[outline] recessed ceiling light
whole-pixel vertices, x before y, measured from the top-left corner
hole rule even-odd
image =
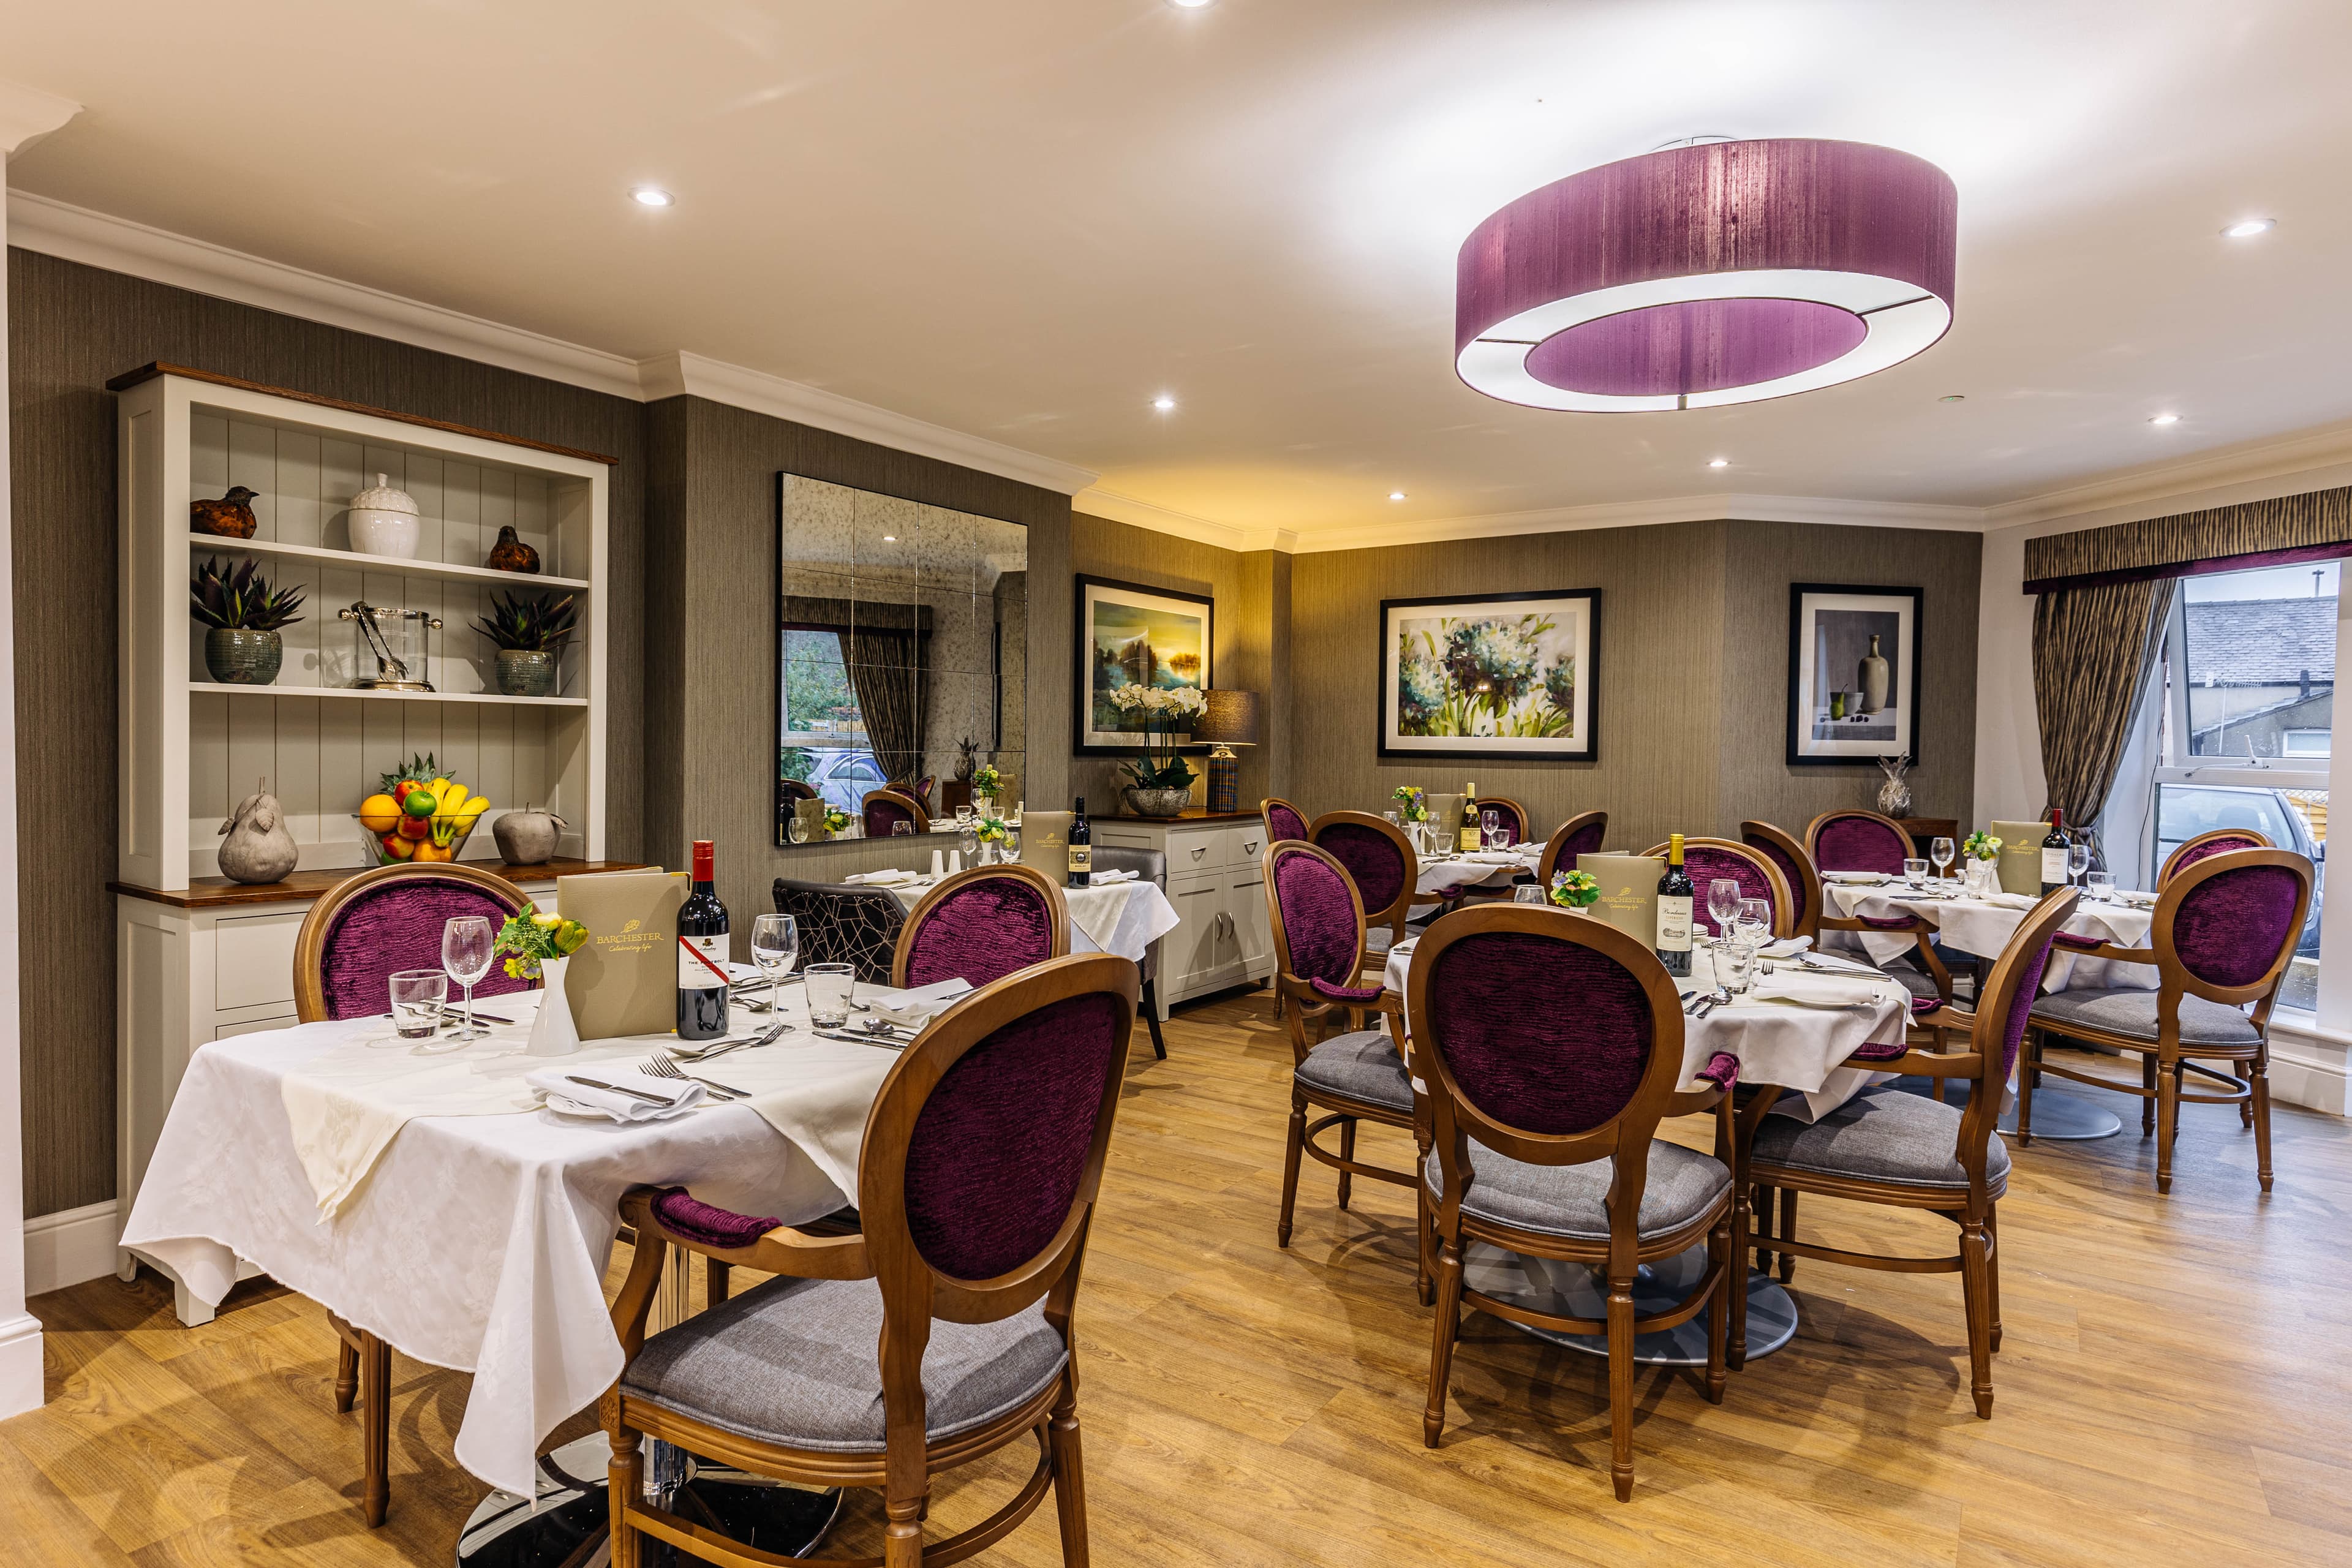
[[[1955,394],[1942,395],[1937,400],[1941,403],[1950,404],[1966,401],[1966,395]]]
[[[1727,468],[1729,464],[1729,459],[1718,458],[1711,460],[1708,464],[1708,468],[1718,469]]]
[[[1389,499],[1393,502],[1404,501],[1407,498],[1406,492],[1399,490],[1390,492]]]
[[[1213,0],[1169,0],[1170,4],[1179,8],[1203,8],[1212,4]]]
[[[1154,399],[1152,405],[1154,409],[1163,413],[1172,411],[1176,406],[1176,401],[1172,396],[1163,395]]]
[[[897,536],[893,535],[884,535],[881,540],[886,542],[897,542]]]
[[[2176,413],[2162,413],[2151,417],[2148,422],[2156,426],[2168,426],[2179,422],[2182,416]]]
[[[675,203],[675,198],[671,194],[660,188],[647,185],[636,187],[631,192],[632,198],[640,205],[650,207],[662,208],[672,206]]]
[[[2275,220],[2265,218],[2254,218],[2242,221],[2225,227],[2221,232],[2224,237],[2233,238],[2247,238],[2267,232],[2275,226]]]

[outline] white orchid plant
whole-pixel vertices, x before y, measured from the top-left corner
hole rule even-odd
[[[1111,704],[1123,713],[1141,716],[1147,749],[1126,764],[1138,787],[1149,789],[1189,788],[1195,774],[1177,751],[1176,734],[1189,733],[1192,720],[1204,706],[1203,693],[1195,687],[1159,688],[1131,683],[1116,688],[1108,695]]]

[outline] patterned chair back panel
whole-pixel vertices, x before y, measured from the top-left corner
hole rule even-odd
[[[1294,974],[1305,979],[1321,979],[1335,984],[1351,984],[1360,939],[1354,905],[1345,881],[1329,866],[1309,855],[1295,852],[1280,856],[1275,866],[1275,888]]]
[[[336,914],[321,945],[321,987],[330,1018],[361,1017],[389,1011],[389,975],[402,970],[440,970],[444,927],[449,919],[478,914],[499,927],[522,905],[521,894],[506,903],[474,884],[418,875],[394,878],[347,902]],[[502,962],[496,962],[475,991],[478,998],[533,988],[537,983],[515,980],[505,973]]]
[[[2220,872],[2189,890],[2175,912],[2172,932],[2175,953],[2189,973],[2208,984],[2236,987],[2255,984],[2276,961],[2283,948],[2299,940],[2294,916],[2303,884],[2295,872],[2282,865],[2248,866]]]
[[[889,800],[868,798],[863,804],[864,832],[868,838],[888,838],[892,834],[896,824],[901,822],[915,825],[915,815],[904,805]]]
[[[904,1195],[909,1228],[917,1248],[932,1268],[953,1278],[977,1281],[1007,1273],[1036,1257],[1055,1237],[1076,1198],[1093,1138],[1106,1076],[1113,1069],[1119,1005],[1113,996],[1091,993],[1053,1004],[996,1030],[961,1058],[932,1089],[916,1121],[908,1146]]]
[[[959,977],[977,988],[1052,957],[1052,914],[1036,888],[1012,877],[992,877],[957,890],[932,908],[905,939],[908,944],[907,983],[911,988]]]
[[[1709,935],[1721,935],[1707,906],[1712,880],[1729,878],[1739,884],[1742,899],[1763,899],[1770,908],[1774,928],[1778,930],[1783,912],[1778,906],[1769,881],[1752,861],[1720,848],[1692,844],[1685,849],[1685,870],[1696,890],[1693,914],[1695,925]]]
[[[1584,1132],[1604,1125],[1625,1109],[1640,1088],[1655,1037],[1649,999],[1639,979],[1611,957],[1564,940],[1532,933],[1496,931],[1466,936],[1440,952],[1428,984],[1427,1010],[1433,1043],[1465,1097],[1489,1120],[1524,1131],[1555,1136]]]
[[[2030,1010],[2040,993],[2048,958],[2054,945],[2054,934],[2044,939],[2024,966],[2004,1022],[1999,1083],[2006,1084],[2014,1068],[2021,1042],[2028,1025]]]
[[[1811,879],[1811,873],[1800,866],[1788,852],[1771,840],[1759,835],[1744,835],[1742,840],[1747,846],[1764,855],[1775,864],[1801,907],[1804,900],[1808,884]]]
[[[2245,849],[2270,847],[2267,838],[2250,833],[2242,837],[2234,836],[2217,837],[2200,844],[2185,847],[2179,851],[2169,868],[2168,877],[2175,877],[2190,867],[2215,855]]]
[[[905,923],[907,910],[895,895],[885,890],[853,889],[777,879],[772,889],[778,912],[793,916],[800,937],[802,963],[845,963],[854,964],[858,980],[887,986],[891,981],[898,937]]]
[[[1822,825],[1814,841],[1815,858],[1822,870],[1877,872],[1891,875],[1901,875],[1904,860],[1913,856],[1913,845],[1897,830],[1869,816],[1837,816]]]
[[[1407,889],[1417,868],[1408,868],[1395,844],[1377,830],[1351,822],[1328,824],[1315,843],[1339,862],[1356,884],[1360,900],[1368,915],[1389,909]]]
[[[1265,816],[1267,831],[1271,841],[1295,840],[1305,841],[1307,837],[1307,823],[1297,812],[1279,803],[1267,806]]]

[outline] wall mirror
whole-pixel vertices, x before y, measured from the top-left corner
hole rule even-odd
[[[783,473],[779,475],[779,715],[776,826],[779,844],[793,844],[796,821],[805,842],[858,834],[866,795],[889,786],[912,795],[927,813],[944,816],[972,799],[972,775],[984,764],[999,769],[1005,808],[1020,797],[1025,768],[1027,613],[1026,530],[1021,525]],[[847,815],[850,826],[829,835],[821,825],[827,806]]]

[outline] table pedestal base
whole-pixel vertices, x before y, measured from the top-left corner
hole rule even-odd
[[[455,1560],[459,1568],[604,1568],[610,1561],[606,1468],[611,1448],[601,1432],[566,1445],[540,1459],[539,1511],[513,1494],[493,1490],[478,1505],[460,1535]],[[675,1512],[722,1530],[735,1541],[783,1555],[803,1556],[824,1539],[838,1514],[842,1496],[837,1489],[814,1490],[752,1476],[689,1457],[689,1478]],[[667,1568],[676,1554],[664,1543],[640,1536],[646,1568]]]
[[[2097,1140],[2116,1135],[2123,1127],[2118,1116],[2076,1095],[2046,1087],[2034,1090],[2032,1138],[2055,1142]],[[1961,1080],[1947,1080],[1947,1103],[1964,1108],[1969,1097],[1969,1086]],[[1929,1079],[1905,1077],[1896,1083],[1905,1092],[1929,1094]],[[1998,1121],[1998,1131],[2005,1136],[2015,1138],[2018,1129],[2017,1114],[2013,1109]]]
[[[1607,1283],[1588,1265],[1523,1256],[1474,1241],[1465,1254],[1465,1285],[1508,1303],[1553,1315],[1597,1320],[1606,1318]],[[1751,1361],[1782,1348],[1793,1336],[1799,1321],[1792,1299],[1777,1281],[1751,1268],[1748,1270],[1747,1356]],[[1637,1316],[1666,1311],[1684,1300],[1704,1276],[1708,1256],[1704,1244],[1638,1270],[1633,1294]],[[1703,1311],[1678,1327],[1635,1336],[1633,1360],[1643,1364],[1704,1366],[1706,1363],[1706,1313]],[[1587,1353],[1606,1357],[1606,1335],[1578,1335],[1514,1324],[1539,1340]]]

